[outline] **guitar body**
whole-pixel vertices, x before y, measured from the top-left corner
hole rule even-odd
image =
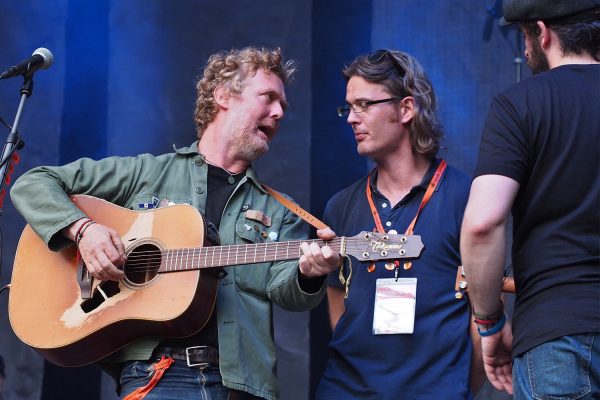
[[[118,282],[101,282],[85,278],[85,267],[79,265],[74,245],[60,252],[51,252],[30,226],[26,226],[19,242],[14,263],[9,301],[9,319],[14,332],[23,342],[36,349],[49,361],[62,366],[77,366],[95,362],[139,338],[150,336],[182,337],[192,335],[204,326],[214,307],[217,284],[217,271],[213,269],[198,269],[173,273],[156,273],[157,265],[124,264],[126,278]],[[205,240],[205,226],[202,217],[195,208],[188,205],[178,205],[140,212],[128,210],[91,196],[73,196],[74,203],[92,219],[117,231],[123,240],[129,258],[133,259],[132,254],[143,253],[150,249],[169,249],[203,247]]]

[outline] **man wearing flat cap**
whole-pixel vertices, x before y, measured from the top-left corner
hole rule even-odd
[[[498,94],[493,100],[483,131],[478,162],[462,227],[461,254],[468,280],[474,318],[480,332],[486,373],[494,387],[514,394],[514,399],[600,399],[600,33],[600,0],[504,0],[502,24],[518,24],[525,37],[525,56],[534,76]],[[513,219],[512,261],[516,285],[516,299],[511,330],[500,301],[506,241],[506,226],[511,210]]]

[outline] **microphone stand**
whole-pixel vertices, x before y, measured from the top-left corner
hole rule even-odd
[[[10,183],[10,175],[12,172],[12,167],[10,170],[8,167],[15,150],[19,150],[24,147],[24,143],[19,136],[18,132],[18,128],[26,99],[32,94],[33,88],[33,73],[28,73],[24,75],[24,83],[20,90],[21,98],[10,134],[8,136],[3,148],[1,161],[0,162],[0,216],[2,215],[2,210],[4,198],[6,194],[6,189],[3,187],[5,183]]]
[[[508,35],[513,27],[500,27],[500,31],[505,40],[508,42],[510,47],[514,54],[515,76],[516,83],[520,82],[522,78],[521,76],[523,60],[522,56],[522,39],[519,28],[515,30],[516,36],[515,46],[514,47]],[[488,17],[484,26],[483,40],[487,42],[490,40],[492,34],[493,26],[498,24],[494,22],[502,16],[502,0],[496,0],[493,6],[486,7],[486,12],[488,13]]]
[[[514,62],[515,65],[516,81],[518,84],[521,80],[521,73],[522,69],[523,59],[521,56],[522,52],[522,41],[521,43],[522,38],[519,30],[517,28],[516,33],[516,48]]]
[[[32,94],[33,88],[33,72],[29,72],[24,75],[24,83],[20,90],[21,98],[13,124],[4,146],[0,163],[0,216],[2,216],[3,210],[3,202],[6,195],[6,189],[3,187],[5,183],[9,184],[12,171],[12,167],[11,160],[15,151],[23,148],[24,144],[18,133],[18,128],[26,99]],[[0,293],[10,288],[10,283],[0,287]],[[2,241],[1,230],[0,233],[0,250],[1,252]],[[0,266],[1,268],[1,259]]]

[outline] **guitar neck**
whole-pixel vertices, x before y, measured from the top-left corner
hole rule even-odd
[[[300,245],[302,242],[317,243],[320,247],[326,244],[324,240],[300,240],[298,241],[278,242],[240,245],[217,246],[197,248],[187,248],[167,250],[162,252],[161,263],[158,272],[161,273],[238,265],[299,259],[301,255]],[[326,243],[334,250],[339,253],[343,242],[343,238],[336,238]]]

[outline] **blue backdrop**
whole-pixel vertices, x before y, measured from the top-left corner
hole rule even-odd
[[[327,198],[368,171],[369,163],[356,154],[354,139],[349,126],[335,115],[335,107],[344,102],[345,84],[340,69],[357,55],[379,48],[399,49],[416,55],[428,72],[439,97],[441,119],[446,129],[445,149],[440,155],[469,174],[473,170],[482,124],[493,94],[515,82],[516,31],[498,29],[493,9],[496,1],[458,0],[451,2],[428,0],[342,0],[285,2],[273,0],[242,1],[192,0],[172,2],[157,0],[56,0],[50,1],[0,0],[1,22],[0,68],[8,67],[30,55],[37,47],[48,47],[56,59],[50,70],[36,73],[34,93],[26,105],[20,131],[26,143],[14,177],[36,165],[61,164],[83,156],[132,155],[144,152],[156,154],[170,151],[172,145],[185,146],[196,138],[192,118],[195,93],[193,84],[208,56],[215,51],[248,45],[281,47],[287,57],[295,59],[299,68],[294,84],[287,91],[291,106],[269,154],[255,164],[263,181],[293,197],[303,206],[320,216]],[[0,351],[7,363],[6,399],[69,398],[112,398],[111,388],[94,369],[66,370],[49,366],[13,336],[6,313],[2,310],[0,322]],[[325,362],[328,328],[325,305],[312,313],[291,314],[276,310],[276,335],[281,359],[279,368],[283,399],[306,399]],[[7,200],[0,223],[3,235],[2,268],[0,282],[9,283],[13,256],[24,222]],[[11,124],[19,98],[20,78],[0,81],[0,116]],[[75,374],[87,384],[75,385],[64,373]],[[7,310],[7,295],[0,295],[0,309]]]

